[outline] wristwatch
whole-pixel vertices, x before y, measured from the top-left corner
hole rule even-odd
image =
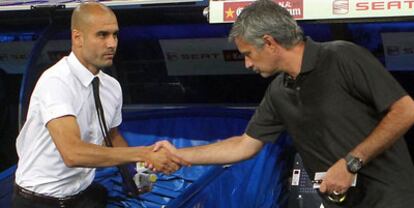
[[[347,168],[347,170],[351,173],[356,174],[362,167],[363,162],[362,159],[361,159],[350,154],[349,154],[345,157]]]

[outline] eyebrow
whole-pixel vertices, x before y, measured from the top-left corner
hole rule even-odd
[[[101,31],[97,31],[96,34],[102,34],[106,35],[111,34],[118,34],[119,32],[119,30],[114,30],[116,31],[112,32],[105,30],[99,30]]]

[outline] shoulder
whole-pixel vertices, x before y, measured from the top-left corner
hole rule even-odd
[[[350,70],[362,69],[366,67],[367,64],[374,64],[376,67],[378,64],[378,60],[373,56],[369,50],[362,47],[354,43],[341,40],[337,40],[339,41],[334,41],[321,43],[321,51],[320,57],[318,63],[318,68],[329,68],[330,70],[335,69],[343,72],[341,73],[350,73]]]
[[[40,99],[44,101],[49,100],[66,100],[64,101],[72,100],[76,100],[77,95],[80,89],[79,90],[80,85],[79,82],[71,71],[67,63],[66,58],[62,58],[62,59],[52,66],[43,72],[36,84],[33,90],[32,97]]]
[[[339,49],[343,50],[344,49],[352,49],[356,47],[357,47],[357,45],[351,42],[342,40],[337,40],[333,41],[325,42],[321,43],[321,45],[324,49],[332,51],[337,51]]]
[[[113,77],[110,75],[102,71],[102,78],[104,79],[103,81],[109,85],[110,89],[116,91],[116,92],[120,92],[122,91],[121,86],[118,80]]]
[[[354,43],[347,41],[339,40],[335,40],[337,41],[333,41],[321,43],[322,49],[324,53],[324,54],[334,56],[340,58],[349,58],[354,57],[359,54],[366,54],[370,52],[366,49]]]
[[[57,83],[61,83],[61,86],[64,86],[68,84],[73,78],[73,77],[69,68],[66,62],[65,58],[63,58],[55,64],[43,72],[39,79],[38,78],[37,85],[39,86],[50,87],[50,85],[56,86]]]

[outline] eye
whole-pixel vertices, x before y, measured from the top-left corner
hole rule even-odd
[[[101,38],[105,38],[108,34],[107,32],[101,31],[97,33],[97,37]]]

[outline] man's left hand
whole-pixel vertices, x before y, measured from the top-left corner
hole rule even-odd
[[[355,175],[351,173],[347,170],[347,167],[345,159],[341,158],[343,159],[338,160],[334,165],[329,168],[321,184],[319,189],[321,193],[330,194],[342,194],[346,192],[352,184],[354,180]]]

